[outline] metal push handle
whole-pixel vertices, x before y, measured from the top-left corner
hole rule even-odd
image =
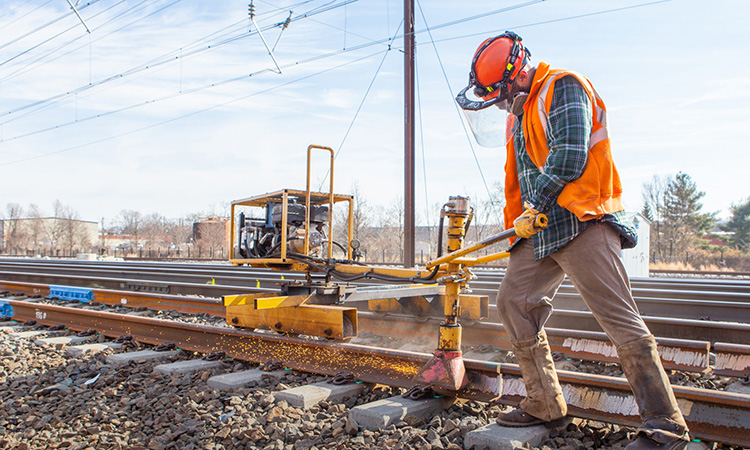
[[[328,226],[329,230],[328,245],[328,258],[332,258],[332,248],[333,240],[332,236],[333,216],[334,194],[333,185],[334,187],[334,162],[335,154],[332,148],[324,146],[314,145],[309,145],[307,151],[307,174],[306,197],[305,229],[304,250],[304,254],[308,256],[310,229],[311,199],[311,157],[312,149],[318,149],[330,152],[330,177],[329,200],[329,217]]]

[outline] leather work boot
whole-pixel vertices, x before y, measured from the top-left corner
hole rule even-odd
[[[687,425],[679,408],[668,378],[661,362],[653,335],[648,335],[619,346],[617,350],[622,368],[632,389],[643,422],[637,431],[638,438],[625,448],[631,450],[660,449],[669,450],[684,449],[690,442]]]
[[[528,395],[520,402],[520,407],[512,411],[499,414],[496,421],[499,425],[511,427],[523,427],[544,424],[551,428],[564,424],[562,419],[567,413],[567,406],[558,380],[546,334],[544,329],[536,335],[526,339],[512,342],[514,352],[519,364],[526,389]]]

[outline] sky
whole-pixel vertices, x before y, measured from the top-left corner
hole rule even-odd
[[[335,149],[335,192],[357,192],[371,205],[391,205],[403,197],[404,139],[402,1],[386,0],[254,0],[254,25],[249,18],[247,1],[151,0],[75,0],[82,22],[65,0],[3,0],[0,4],[0,212],[8,203],[35,204],[49,215],[56,199],[76,210],[81,219],[113,224],[124,209],[177,218],[196,212],[221,214],[231,201],[285,188],[305,189],[306,149],[311,143]],[[416,205],[418,223],[436,222],[438,208],[453,194],[487,199],[487,188],[504,178],[505,150],[477,146],[452,98],[467,84],[471,57],[483,39],[513,29],[532,52],[532,62],[576,70],[590,79],[607,105],[613,153],[625,190],[623,200],[628,211],[640,211],[642,185],[655,177],[687,173],[704,193],[704,211],[728,218],[731,206],[750,197],[750,157],[745,140],[750,114],[750,29],[746,24],[750,3],[742,0],[696,1],[557,0],[471,1],[416,1],[417,83]],[[319,151],[312,160],[314,187],[326,186],[327,156]],[[275,49],[270,57],[263,41]],[[277,26],[290,17],[288,28]]]

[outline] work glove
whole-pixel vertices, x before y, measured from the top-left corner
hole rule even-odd
[[[519,217],[514,220],[514,229],[517,236],[523,238],[530,238],[544,228],[537,226],[537,218],[540,214],[539,210],[534,209],[532,205],[527,202],[524,202],[524,212]]]

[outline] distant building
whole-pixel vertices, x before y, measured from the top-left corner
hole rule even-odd
[[[649,277],[649,272],[650,226],[651,222],[646,217],[639,213],[626,213],[624,222],[629,225],[635,228],[638,238],[638,242],[635,248],[622,250],[621,253],[622,259],[629,277]]]

